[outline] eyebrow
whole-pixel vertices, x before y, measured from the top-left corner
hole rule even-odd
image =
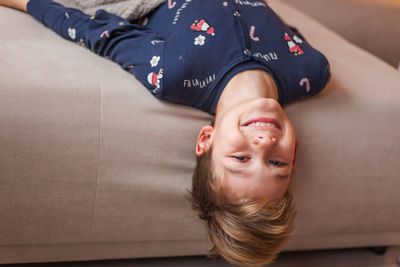
[[[291,174],[285,175],[281,175],[279,174],[275,176],[279,179],[286,179],[290,178]]]
[[[238,170],[230,168],[226,166],[223,167],[229,172],[233,174],[235,174],[241,176],[245,176],[246,170],[242,170],[240,169]],[[291,174],[284,175],[278,174],[277,174],[273,176],[281,180],[283,180],[287,179],[291,177]]]
[[[225,166],[224,165],[225,170],[226,170],[231,173],[234,174],[242,176],[245,176],[245,174],[247,171],[243,169],[233,169],[229,167]]]

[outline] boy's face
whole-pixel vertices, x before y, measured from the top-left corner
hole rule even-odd
[[[214,127],[208,126],[204,127],[200,133],[196,151],[196,155],[201,155],[212,145],[212,157],[217,177],[222,179],[222,186],[230,192],[233,198],[241,198],[246,197],[262,199],[275,200],[282,198],[287,190],[289,184],[294,162],[296,149],[296,139],[293,126],[277,101],[265,98],[261,98],[236,106],[223,114],[217,114]]]

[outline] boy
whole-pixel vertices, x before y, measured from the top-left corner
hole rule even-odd
[[[295,213],[290,187],[292,170],[294,166],[297,144],[293,127],[281,106],[301,97],[314,95],[323,89],[329,79],[329,65],[325,57],[309,45],[296,30],[285,25],[273,11],[262,1],[218,0],[179,0],[173,6],[164,4],[150,14],[148,18],[133,24],[115,15],[100,10],[93,16],[86,15],[78,10],[64,7],[49,0],[0,0],[0,4],[26,11],[65,38],[78,43],[101,55],[111,59],[133,74],[156,97],[172,102],[189,105],[215,115],[215,124],[201,128],[196,147],[197,164],[193,177],[193,185],[190,197],[193,207],[207,223],[210,238],[214,245],[209,255],[214,256],[220,254],[231,263],[252,266],[268,263],[272,261],[292,232]]]

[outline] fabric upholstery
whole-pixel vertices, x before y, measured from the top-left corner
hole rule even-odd
[[[13,10],[0,7],[0,26],[3,36],[0,43],[0,215],[0,263],[36,262],[187,255],[204,254],[210,246],[205,233],[205,226],[196,218],[184,196],[190,185],[195,160],[194,149],[198,130],[211,119],[207,114],[187,107],[161,102],[149,94],[132,75],[120,69],[118,65],[59,37],[27,15]],[[320,95],[289,105],[286,110],[296,129],[300,144],[294,177],[294,191],[298,209],[297,229],[284,250],[295,250],[390,245],[400,245],[400,197],[398,193],[400,166],[398,162],[400,155],[400,74],[391,66],[347,41],[297,10],[279,1],[270,1],[270,5],[289,23],[296,26],[310,42],[327,56],[332,68],[332,81]]]
[[[379,57],[400,70],[400,38],[397,37],[400,35],[400,2],[397,0],[323,0],[324,7],[321,8],[322,1],[318,0],[283,0],[314,18],[341,35],[351,42]]]

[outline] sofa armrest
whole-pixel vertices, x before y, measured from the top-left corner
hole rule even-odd
[[[400,2],[397,0],[322,0],[281,0],[295,7],[321,22],[326,26],[338,33],[353,43],[379,57],[396,68],[400,68],[400,26]]]

